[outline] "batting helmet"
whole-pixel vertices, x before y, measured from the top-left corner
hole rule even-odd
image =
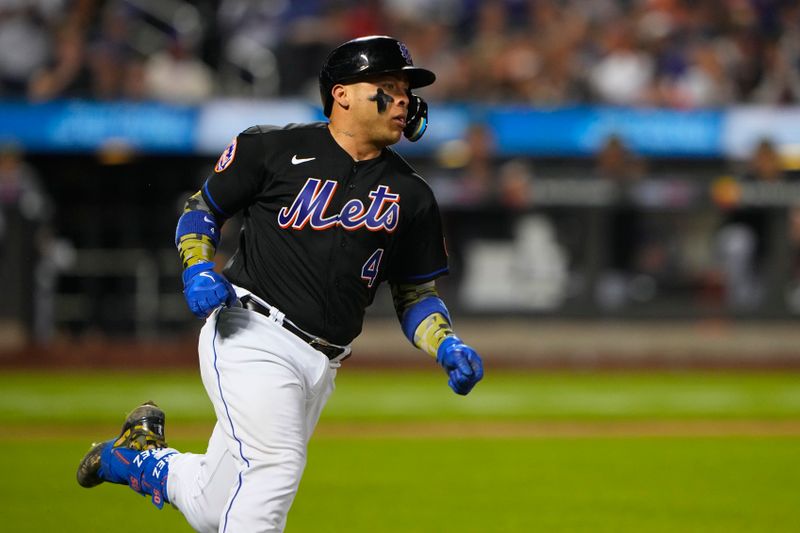
[[[330,116],[333,104],[332,89],[336,84],[354,82],[371,75],[399,72],[407,73],[410,89],[431,85],[435,80],[435,74],[431,71],[413,66],[411,55],[403,43],[389,36],[368,36],[351,40],[334,49],[327,58],[319,74],[319,83],[324,112],[326,117]]]

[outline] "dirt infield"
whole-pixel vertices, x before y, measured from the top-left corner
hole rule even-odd
[[[352,439],[464,439],[565,438],[605,438],[692,437],[800,437],[800,420],[661,420],[657,421],[531,421],[519,422],[507,421],[457,422],[406,422],[394,423],[372,422],[322,422],[315,431],[315,438]],[[111,438],[117,430],[106,426],[67,425],[55,426],[13,424],[6,426],[0,436],[0,442],[43,441],[56,439],[105,438]],[[213,426],[209,424],[189,424],[185,425],[173,425],[169,430],[169,438],[181,440],[203,440],[210,436]]]

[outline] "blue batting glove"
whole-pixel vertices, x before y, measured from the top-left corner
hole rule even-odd
[[[467,395],[472,389],[483,377],[483,367],[481,358],[474,349],[463,343],[457,336],[450,336],[441,343],[437,352],[437,361],[445,370],[449,376],[448,384],[453,391],[461,395]]]
[[[203,262],[191,266],[185,269],[182,276],[184,284],[184,295],[191,312],[200,318],[206,318],[213,310],[222,305],[231,306],[235,303],[236,299],[235,291],[229,281],[223,276],[213,271],[214,264],[210,262]]]

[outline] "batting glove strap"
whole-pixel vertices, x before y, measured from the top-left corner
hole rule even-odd
[[[182,276],[184,287],[186,287],[193,278],[202,272],[212,272],[214,267],[214,263],[210,262],[200,262],[195,264],[188,267],[183,271]]]
[[[467,395],[472,389],[483,377],[483,367],[481,358],[474,349],[464,343],[456,336],[452,336],[443,340],[437,351],[437,361],[445,370],[449,377],[448,384],[453,391],[461,395]]]

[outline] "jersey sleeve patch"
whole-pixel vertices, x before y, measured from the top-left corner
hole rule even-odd
[[[214,170],[216,173],[220,173],[230,166],[230,165],[234,160],[236,152],[237,144],[237,138],[234,138],[231,143],[227,146],[221,155],[216,164]]]

